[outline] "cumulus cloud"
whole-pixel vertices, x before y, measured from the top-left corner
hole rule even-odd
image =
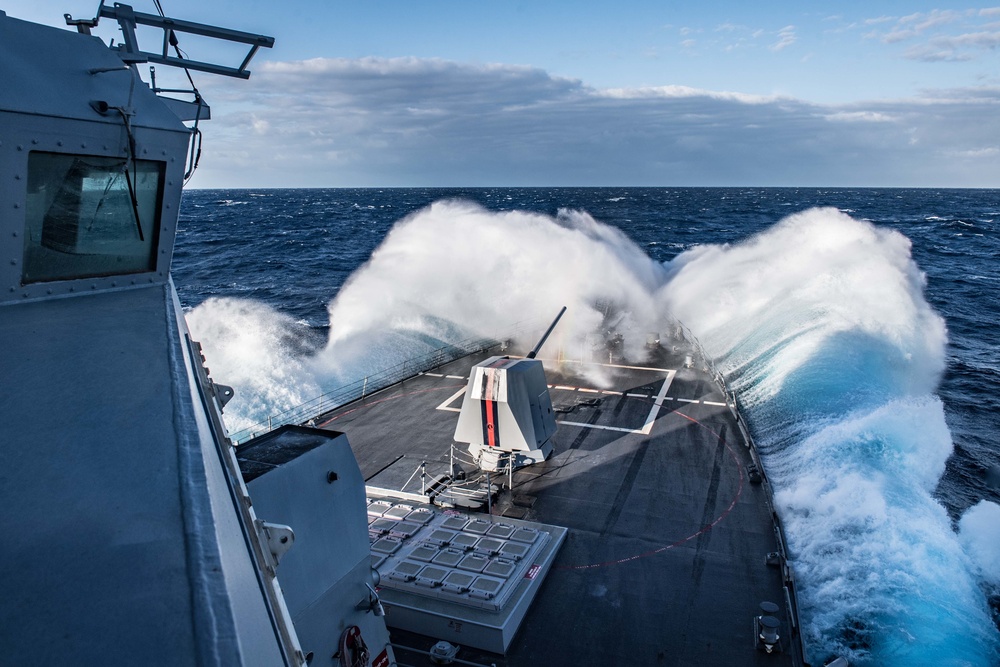
[[[201,87],[217,118],[206,130],[206,149],[194,187],[265,185],[284,187],[486,185],[906,185],[996,187],[1000,182],[1000,157],[980,152],[1000,135],[1000,87],[928,92],[915,99],[844,105],[818,105],[780,95],[766,96],[674,86],[597,89],[578,80],[554,76],[538,68],[504,65],[471,65],[436,59],[337,58],[260,64],[250,82],[208,81]]]

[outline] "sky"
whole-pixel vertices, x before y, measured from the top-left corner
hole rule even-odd
[[[238,0],[160,0],[168,16],[274,36],[276,46],[255,56],[249,81],[193,73],[195,83],[212,108],[212,121],[203,124],[204,157],[189,187],[626,186],[1000,187],[1000,6],[952,2],[690,2],[639,0],[522,2],[518,0]],[[0,0],[8,16],[66,27],[61,15],[94,16],[95,0]],[[216,47],[202,38],[180,35],[180,46],[190,58],[238,65],[245,51]],[[105,19],[95,32],[106,40],[119,37],[115,24]],[[140,33],[142,48],[158,50],[158,34]],[[152,0],[134,0],[135,10],[156,13]]]

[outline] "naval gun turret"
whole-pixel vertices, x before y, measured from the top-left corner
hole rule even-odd
[[[557,427],[542,362],[534,358],[565,311],[564,306],[534,349],[523,359],[506,356],[491,357],[472,368],[454,437],[456,441],[469,444],[469,452],[482,470],[492,471],[509,464],[513,468],[543,461],[552,453],[551,438]]]

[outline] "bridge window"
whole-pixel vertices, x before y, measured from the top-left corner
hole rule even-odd
[[[22,284],[41,282],[155,271],[159,222],[164,176],[164,162],[37,152],[31,152],[28,161],[28,189]]]

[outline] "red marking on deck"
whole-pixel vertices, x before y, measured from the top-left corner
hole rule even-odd
[[[568,565],[553,567],[558,570],[585,570],[622,564],[658,554],[682,545],[706,533],[716,526],[732,512],[742,494],[744,487],[744,479],[742,467],[736,454],[732,447],[719,433],[692,417],[675,410],[673,413],[707,430],[725,445],[739,473],[739,483],[737,491],[728,507],[708,525],[704,526],[696,532],[674,542],[643,553],[598,563],[579,565]]]

